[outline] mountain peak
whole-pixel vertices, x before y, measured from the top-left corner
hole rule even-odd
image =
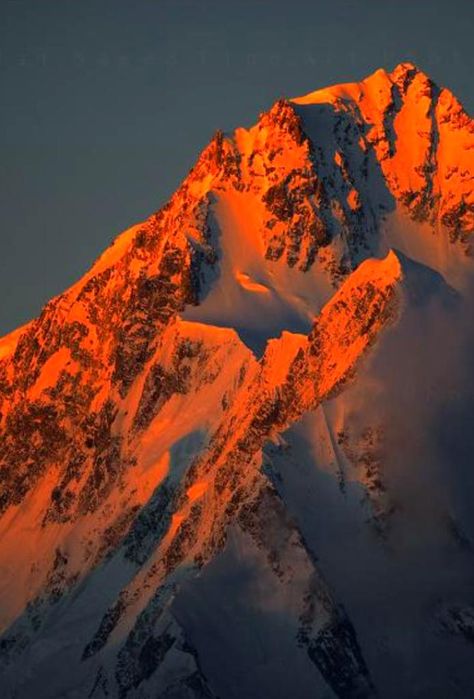
[[[5,697],[48,699],[52,696],[229,698],[237,696],[367,697],[393,694],[393,677],[421,675],[425,695],[441,694],[426,683],[426,658],[440,659],[451,642],[432,617],[433,594],[444,584],[428,565],[427,582],[421,586],[412,562],[419,551],[413,533],[429,522],[429,541],[419,545],[425,560],[459,560],[469,540],[454,520],[456,501],[446,501],[452,489],[439,482],[436,501],[419,510],[419,501],[430,500],[433,479],[420,476],[425,435],[438,434],[440,423],[424,425],[427,397],[442,384],[438,375],[423,384],[420,377],[431,368],[433,346],[442,351],[453,303],[435,304],[472,288],[473,262],[469,254],[474,228],[474,126],[457,101],[411,63],[402,63],[389,73],[382,69],[361,81],[329,87],[292,100],[279,99],[252,127],[225,134],[218,130],[170,201],[145,221],[122,233],[82,279],[46,305],[40,316],[0,341],[0,583],[1,595],[0,683]],[[470,637],[470,610],[454,615],[441,615],[454,634]],[[423,654],[422,662],[400,636],[399,609]],[[453,601],[465,594],[467,562],[455,568],[460,584]],[[432,321],[434,341],[416,365]],[[380,608],[387,580],[397,592]],[[275,690],[273,671],[290,668]],[[455,391],[440,392],[444,411]],[[43,677],[48,677],[47,690],[37,691]],[[424,623],[412,624],[414,608]],[[404,524],[392,540],[390,527]],[[405,685],[400,697],[417,693]],[[440,692],[448,697],[454,678]]]
[[[418,75],[420,80],[432,82],[426,74],[414,64],[410,62],[401,62],[390,72],[383,68],[378,69],[358,82],[337,84],[310,92],[305,95],[294,98],[290,101],[300,104],[320,103],[326,101],[332,102],[341,99],[360,101],[368,91],[374,92],[375,90],[384,91],[390,90],[391,85],[397,85],[405,92],[410,82]]]
[[[412,62],[408,61],[402,61],[396,65],[390,73],[390,76],[393,78],[403,75],[414,74],[424,72]]]

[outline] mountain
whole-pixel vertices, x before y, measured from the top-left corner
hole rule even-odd
[[[38,318],[0,340],[0,674],[3,697],[14,699],[99,698],[222,699],[468,697],[474,694],[473,436],[474,123],[454,96],[407,62],[390,73],[380,70],[359,83],[337,85],[294,99],[277,101],[252,128],[214,136],[170,201],[150,218],[122,233],[78,282],[46,305]]]

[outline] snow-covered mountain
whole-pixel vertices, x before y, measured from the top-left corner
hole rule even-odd
[[[474,695],[474,433],[471,426],[474,407],[474,123],[449,90],[440,88],[412,64],[401,64],[390,74],[381,69],[363,81],[326,88],[295,99],[279,101],[251,128],[216,134],[170,201],[149,219],[122,233],[79,282],[47,304],[38,318],[0,340],[0,682],[3,698],[282,699],[387,697],[466,698]]]

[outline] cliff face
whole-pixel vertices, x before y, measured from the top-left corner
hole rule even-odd
[[[339,696],[418,696],[417,692],[464,692],[474,687],[464,648],[472,636],[469,561],[473,522],[466,508],[473,493],[462,467],[472,453],[460,427],[454,439],[459,451],[446,495],[449,450],[437,444],[435,421],[457,391],[457,426],[469,415],[470,335],[465,330],[471,299],[473,211],[473,123],[453,96],[408,63],[388,74],[380,70],[360,83],[330,87],[293,100],[279,100],[251,129],[216,135],[170,201],[146,221],[124,232],[76,285],[48,303],[39,317],[0,341],[0,625],[0,665],[6,697],[168,697]],[[411,581],[406,589],[393,583],[393,594],[411,595],[412,605],[381,600],[364,577],[362,567],[381,583],[391,574]],[[426,536],[418,536],[413,493],[428,489],[436,504],[425,511]],[[435,592],[428,594],[412,569],[415,555],[425,555]],[[449,671],[426,678],[426,667],[459,646]],[[407,436],[407,418],[433,451],[414,448]],[[421,410],[430,379],[440,387],[432,411]],[[411,612],[420,618],[406,637],[396,622]],[[457,367],[453,386],[444,384],[442,366],[448,359]],[[448,560],[454,575],[447,585],[441,572]],[[395,686],[397,657],[405,670]],[[454,348],[444,339],[451,331],[459,340]],[[409,648],[423,641],[425,650],[415,655]],[[424,356],[423,367],[404,358]],[[413,386],[411,398],[398,388]],[[432,345],[440,357],[431,365]]]

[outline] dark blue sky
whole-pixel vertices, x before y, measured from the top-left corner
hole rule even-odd
[[[181,180],[216,128],[230,130],[238,125],[248,125],[278,97],[297,95],[331,83],[359,79],[381,66],[389,69],[402,60],[414,61],[438,82],[451,88],[471,112],[474,105],[473,58],[474,3],[463,0],[334,0],[330,2],[297,0],[0,0],[1,151],[0,166],[1,296],[0,335],[37,314],[43,303],[74,281],[121,230],[159,208]]]

